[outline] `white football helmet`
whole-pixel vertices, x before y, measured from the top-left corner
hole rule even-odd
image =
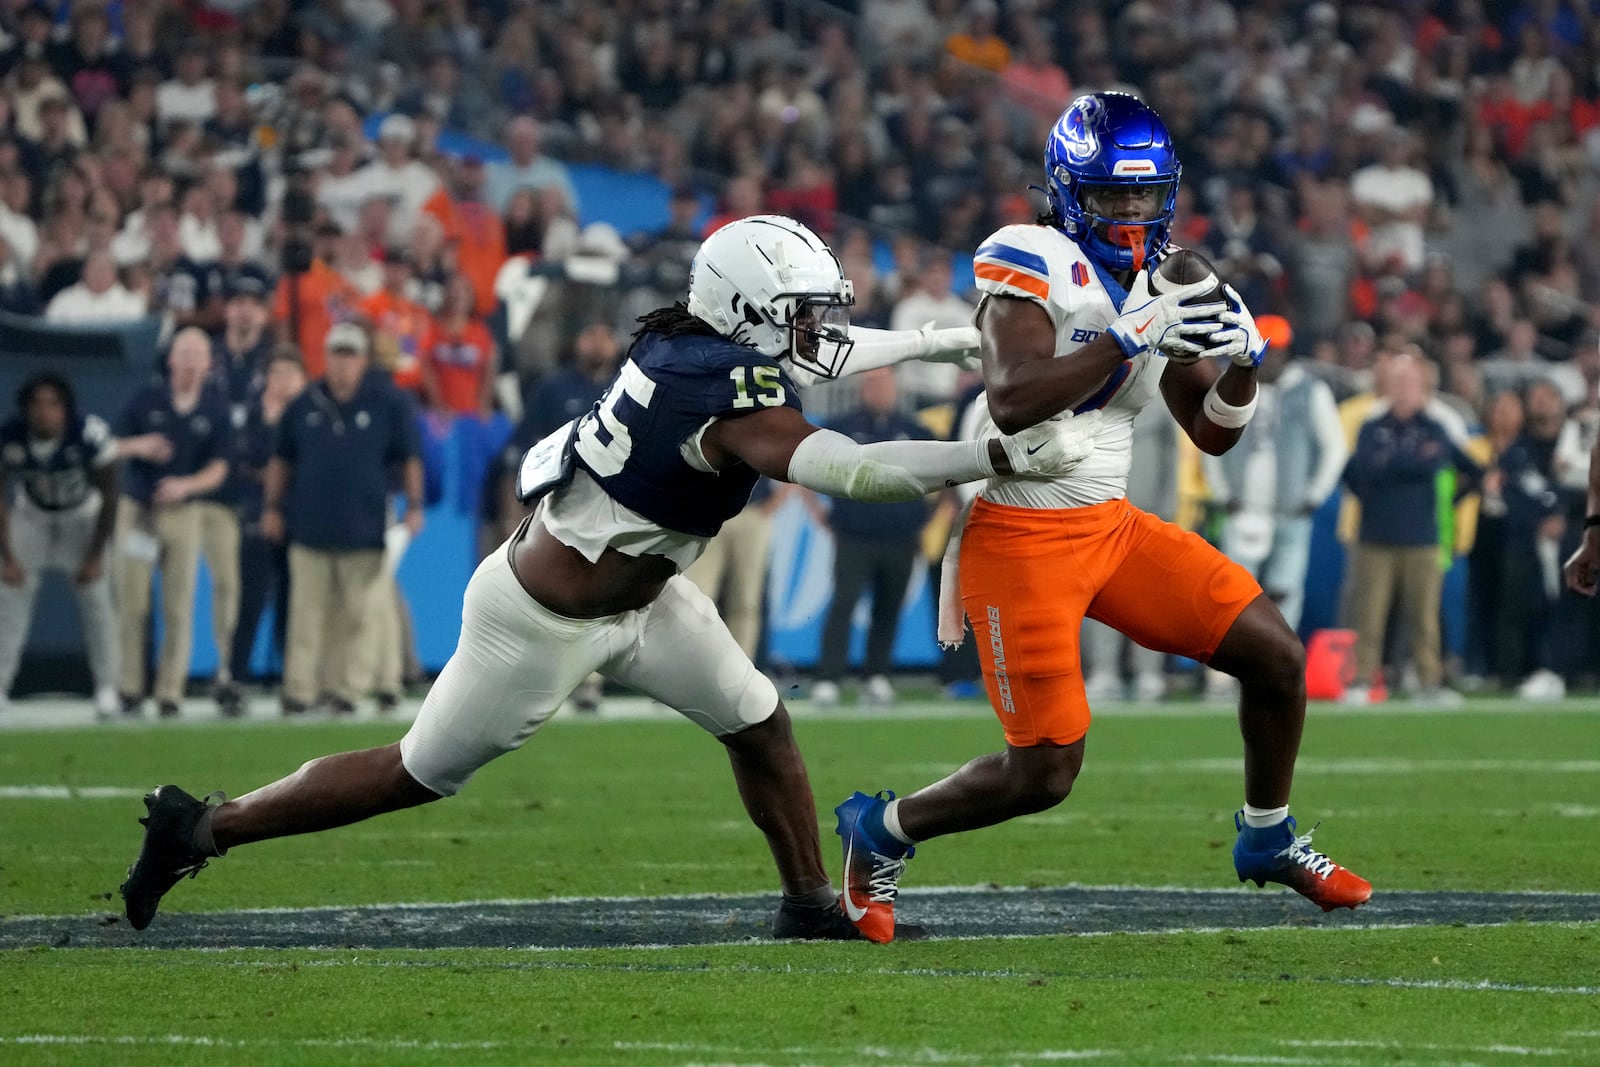
[[[853,344],[848,335],[848,308],[853,302],[853,287],[830,248],[810,229],[789,217],[758,214],[726,224],[705,238],[691,265],[687,309],[723,335],[774,358],[788,357],[792,363],[827,379],[838,376]]]

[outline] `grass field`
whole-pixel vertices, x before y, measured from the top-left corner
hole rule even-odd
[[[761,920],[777,898],[765,844],[743,817],[720,747],[677,719],[558,719],[526,748],[485,769],[460,798],[332,833],[241,848],[173,891],[150,931],[136,935],[119,920],[115,889],[139,844],[140,793],[161,781],[239,794],[319,754],[392,741],[403,723],[158,724],[0,732],[0,1063],[469,1063],[679,1065],[1028,1064],[1090,1058],[1120,1063],[1409,1064],[1600,1063],[1600,703],[1575,701],[1536,710],[1476,700],[1463,713],[1424,714],[1395,703],[1380,714],[1313,708],[1297,780],[1294,810],[1322,848],[1376,884],[1370,907],[1330,917],[1283,890],[1239,889],[1228,855],[1240,787],[1238,734],[1226,709],[1182,705],[1101,715],[1075,795],[1051,813],[921,847],[905,878],[902,914],[929,922],[933,941],[895,944],[778,944],[761,938]],[[832,805],[854,788],[911,790],[997,744],[997,727],[981,705],[907,704],[890,713],[798,717],[833,865]],[[397,905],[485,903],[425,910]]]

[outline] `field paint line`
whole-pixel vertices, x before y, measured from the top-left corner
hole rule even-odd
[[[1600,774],[1600,759],[1420,759],[1392,758],[1329,758],[1301,757],[1295,764],[1295,773],[1388,776],[1445,773],[1551,773]],[[1115,759],[1097,760],[1094,765],[1095,772],[1166,774],[1174,772],[1217,773],[1235,773],[1243,770],[1243,757],[1222,757],[1161,760],[1120,761]]]
[[[571,961],[554,959],[465,964],[459,960],[373,959],[353,956],[287,963],[253,960],[226,960],[222,966],[258,969],[264,966],[286,968],[454,969],[469,968],[512,971],[611,971],[622,973],[704,974],[707,968],[700,964]],[[1109,982],[1146,979],[1144,975],[1086,974],[1071,971],[894,966],[859,968],[821,965],[767,964],[742,961],[720,969],[739,974],[770,974],[826,977],[868,974],[896,978],[1052,979]],[[1287,983],[1451,992],[1481,992],[1590,997],[1600,995],[1600,986],[1555,986],[1504,982],[1487,979],[1437,979],[1306,977],[1289,979]],[[552,949],[536,948],[499,950],[556,956],[573,955],[594,950],[568,948]],[[1259,983],[1260,975],[1214,975],[1193,981],[1204,983],[1220,980]],[[940,938],[941,941],[1016,940],[1033,935],[998,935],[991,938],[969,937]],[[203,954],[245,953],[281,950],[208,948],[192,950]],[[631,945],[627,950],[652,951],[671,948],[707,947],[679,945]],[[1185,934],[1238,933],[1238,929],[1160,931]],[[1110,935],[1098,933],[1073,936],[1098,937]],[[1147,935],[1156,931],[1136,931],[1134,935]]]
[[[264,1047],[353,1048],[395,1050],[446,1051],[473,1051],[532,1046],[528,1045],[514,1046],[506,1042],[490,1041],[462,1042],[426,1041],[407,1039],[375,1039],[353,1038],[331,1039],[240,1039],[174,1034],[156,1036],[118,1035],[33,1034],[10,1037],[0,1036],[0,1046],[102,1045],[131,1046]]]
[[[123,799],[143,796],[150,791],[146,788],[139,789],[111,786],[14,785],[0,786],[0,799],[33,799],[56,800],[95,799]]]
[[[664,1052],[680,1054],[797,1056],[806,1057],[850,1057],[843,1062],[860,1063],[866,1060],[887,1060],[899,1063],[953,1064],[1033,1061],[1062,1062],[1120,1057],[1126,1055],[1124,1051],[1108,1049],[1046,1049],[1017,1052],[1000,1052],[989,1050],[979,1053],[965,1053],[927,1047],[863,1046],[846,1048],[812,1045],[754,1049],[743,1047],[696,1043],[631,1041],[613,1041],[613,1049],[629,1052]]]
[[[277,906],[184,913],[195,916],[310,915],[419,910],[462,911],[484,908],[536,907],[545,905],[610,904],[638,905],[703,901],[709,904],[750,900],[750,893],[688,893],[684,894],[555,896],[536,898],[488,898],[459,901],[403,901],[304,906]],[[1048,887],[1052,891],[1107,893],[1184,895],[1225,899],[1258,897],[1263,891],[1247,887],[1198,887],[1168,884],[1146,885],[1127,883],[1096,884],[1069,882]],[[995,896],[1027,896],[1039,893],[1040,886],[996,886],[990,883],[906,887],[899,890],[900,900],[977,893]],[[1594,899],[1600,907],[1600,893],[1563,890],[1466,890],[1461,892],[1501,898],[1553,898]],[[90,913],[6,914],[0,921],[68,921],[86,918]],[[1438,895],[1430,890],[1387,890],[1382,898],[1400,898]],[[1494,927],[1510,923],[1471,923],[1468,925]],[[1212,928],[1195,928],[1194,932],[1212,932]]]
[[[1462,1053],[1515,1055],[1536,1057],[1567,1056],[1572,1054],[1572,1049],[1520,1046],[1503,1044],[1481,1045],[1421,1042],[1405,1042],[1381,1040],[1346,1039],[1283,1039],[1278,1044],[1293,1047],[1318,1048],[1365,1048],[1404,1051],[1416,1050],[1458,1052]]]

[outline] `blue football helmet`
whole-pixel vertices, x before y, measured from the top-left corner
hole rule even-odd
[[[1045,150],[1046,191],[1058,226],[1081,246],[1092,259],[1110,270],[1138,270],[1164,247],[1170,234],[1181,170],[1167,128],[1155,111],[1129,93],[1102,92],[1080,96],[1065,110],[1051,131]],[[1147,219],[1136,222],[1116,218],[1119,199],[1132,195],[1146,200]]]

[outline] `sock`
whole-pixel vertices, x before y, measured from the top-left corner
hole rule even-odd
[[[1288,805],[1272,808],[1258,808],[1246,803],[1243,808],[1243,816],[1246,827],[1253,828],[1264,828],[1276,826],[1284,821],[1288,815]]]
[[[227,850],[216,845],[212,830],[212,820],[219,804],[209,804],[196,823],[192,838],[193,845],[205,856],[221,857],[225,855]],[[212,796],[222,797],[221,803],[226,801],[220,792]]]
[[[830,909],[837,903],[838,893],[829,881],[810,891],[798,894],[783,893],[783,903],[796,907],[819,909]]]
[[[901,802],[898,797],[887,802],[882,810],[881,815],[876,814],[876,822],[881,824],[882,828],[890,836],[904,845],[911,846],[917,843],[902,830],[898,816],[898,808]],[[872,825],[875,816],[868,816],[869,826],[876,831],[877,827]]]

